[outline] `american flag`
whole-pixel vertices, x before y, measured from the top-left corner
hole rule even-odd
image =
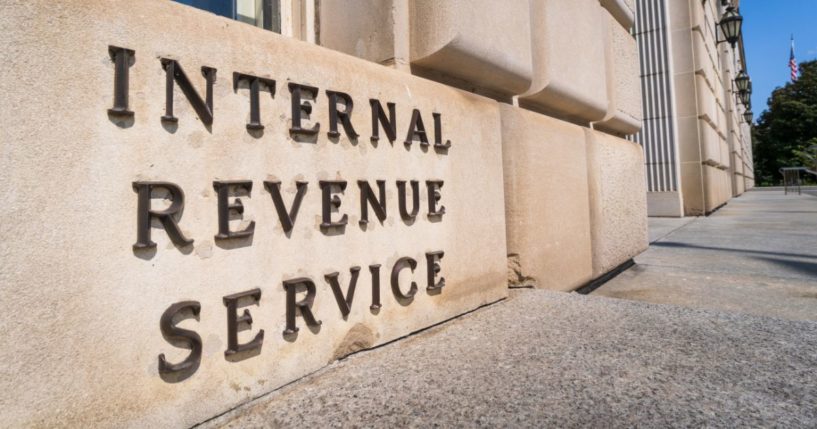
[[[797,62],[795,57],[794,46],[794,40],[792,35],[791,42],[791,50],[790,54],[789,67],[791,71],[791,81],[796,82],[798,78],[798,67]]]

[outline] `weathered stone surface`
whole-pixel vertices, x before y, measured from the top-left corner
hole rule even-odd
[[[518,99],[521,106],[578,122],[587,123],[602,120],[606,115],[608,104],[605,51],[606,30],[604,11],[597,0],[543,0],[531,2],[530,16],[532,29],[531,36],[533,71],[533,79],[530,89]]]
[[[427,71],[434,71],[463,81],[461,85],[483,89],[507,96],[519,94],[527,90],[531,82],[531,40],[528,8],[519,0],[507,4],[488,0],[452,0],[441,2],[434,0],[416,0],[411,3],[411,63],[417,73],[435,79],[441,78]]]
[[[395,56],[394,45],[394,21],[392,0],[321,0],[319,9],[320,17],[320,44],[325,47],[379,63],[385,63],[393,60]]]
[[[588,200],[588,181],[585,135],[581,127],[511,106],[501,105],[508,252],[510,261],[517,275],[517,285],[559,290],[574,290],[591,279],[593,273],[590,234],[590,211]]]
[[[506,266],[500,117],[493,101],[168,1],[86,1],[80,2],[6,1],[0,20],[0,96],[2,100],[0,178],[2,182],[0,296],[7,310],[1,318],[0,395],[5,426],[55,426],[178,427],[191,425],[320,368],[331,359],[360,348],[383,343],[505,296]],[[132,181],[173,181],[186,192],[185,208],[178,221],[183,233],[196,241],[190,246],[175,247],[157,221],[151,233],[156,249],[135,251],[137,200]],[[176,383],[164,382],[157,372],[159,353],[175,364],[190,353],[166,342],[159,329],[160,317],[171,304],[185,300],[201,302],[200,319],[182,321],[180,327],[198,332],[204,345],[200,367],[189,379]],[[178,59],[196,90],[205,95],[201,66],[216,67],[213,126],[205,127],[177,85],[174,94],[177,123],[165,122],[165,75],[159,57]],[[260,304],[246,307],[254,318],[251,329],[238,333],[241,344],[266,331],[260,354],[238,361],[227,361],[226,295],[260,288]],[[252,180],[252,195],[243,198],[243,221],[230,222],[234,231],[255,220],[252,240],[215,240],[218,226],[213,180]],[[318,286],[313,311],[323,325],[309,330],[299,315],[297,338],[284,338],[285,296],[282,280],[307,276]],[[420,213],[410,226],[399,217],[395,180],[444,180],[441,196],[446,213],[439,222],[427,217],[428,196],[423,186]],[[314,85],[321,90],[306,126],[321,123],[315,143],[297,141],[290,136],[291,102],[288,81]],[[112,104],[114,67],[108,54],[109,44],[136,50],[130,70],[130,120],[107,115]],[[413,109],[420,109],[433,144],[432,112],[441,113],[443,135],[453,143],[447,154],[403,143]],[[318,180],[348,180],[339,211],[350,216],[345,231],[321,231],[321,194]],[[351,142],[341,126],[338,139],[330,139],[326,89],[347,92],[356,101],[351,120],[360,137]],[[260,92],[262,131],[247,132],[250,93],[245,86],[233,87],[233,72],[253,74],[277,80],[276,93]],[[279,180],[287,209],[295,196],[295,180],[309,182],[293,231],[284,233],[264,181]],[[390,288],[390,272],[396,259],[408,255],[419,262],[413,277],[420,289],[412,303],[398,302]],[[359,180],[367,180],[373,188],[377,179],[387,180],[387,219],[381,224],[369,209],[370,223],[361,226]],[[382,131],[378,144],[371,143],[370,97],[397,104],[397,140],[391,144]],[[353,265],[362,267],[350,315],[344,320],[324,275],[337,271],[345,293]],[[427,293],[425,251],[446,251],[440,265],[447,284],[440,294]],[[382,309],[371,311],[370,264],[380,264]],[[398,276],[405,292],[412,274],[406,269]]]
[[[599,0],[600,4],[608,10],[609,12],[622,27],[628,29],[634,25],[635,13],[635,0]]]
[[[648,214],[649,216],[662,217],[682,217],[684,214],[682,201],[680,192],[648,192],[647,196]]]
[[[599,277],[645,250],[648,245],[646,191],[642,148],[638,144],[592,130],[586,130],[587,136],[589,200],[593,263],[593,277]]]
[[[622,27],[609,13],[604,12],[607,34],[605,46],[607,77],[608,106],[605,118],[600,122],[594,124],[594,128],[622,135],[631,135],[637,133],[642,127],[642,108],[641,85],[637,42],[630,33],[628,28]]]

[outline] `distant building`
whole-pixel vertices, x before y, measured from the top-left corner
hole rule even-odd
[[[741,104],[735,78],[746,66],[742,37],[737,40],[734,48],[727,42],[719,23],[728,7],[738,8],[740,1],[702,0],[638,0],[635,33],[639,43],[644,112],[644,128],[634,137],[645,149],[648,191],[648,208],[650,216],[694,216],[712,213],[729,200],[754,187],[754,179],[750,128],[744,115],[750,108]]]

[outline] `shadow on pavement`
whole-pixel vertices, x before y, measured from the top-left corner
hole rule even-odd
[[[810,259],[817,259],[817,255],[811,254],[804,254],[770,251],[753,250],[707,246],[696,245],[674,242],[661,241],[650,244],[656,247],[679,248],[702,249],[743,253],[778,256],[783,256]]]

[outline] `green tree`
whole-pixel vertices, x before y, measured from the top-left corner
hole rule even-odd
[[[817,138],[811,139],[810,144],[805,150],[796,150],[794,153],[805,167],[813,171],[817,172]]]
[[[800,63],[801,76],[797,81],[775,89],[768,101],[767,110],[762,114],[753,130],[753,138],[756,182],[760,185],[782,184],[782,175],[778,172],[781,167],[805,166],[816,153],[814,146],[817,146],[817,61]]]

